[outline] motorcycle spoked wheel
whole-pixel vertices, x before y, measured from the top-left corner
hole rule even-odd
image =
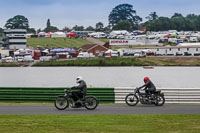
[[[125,99],[126,104],[130,106],[134,106],[138,104],[139,100],[137,96],[134,94],[128,94]]]
[[[155,105],[157,106],[161,106],[164,105],[165,101],[165,100],[164,96],[160,95],[157,95],[156,97],[156,101]]]
[[[84,104],[85,108],[89,110],[93,110],[98,106],[99,100],[98,102],[97,98],[93,97],[86,97]]]
[[[59,96],[59,98],[58,96],[54,102],[55,107],[59,110],[63,110],[69,107],[69,102],[67,98],[63,96]]]

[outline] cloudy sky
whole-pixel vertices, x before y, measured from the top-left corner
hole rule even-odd
[[[28,18],[30,27],[38,29],[40,28],[43,29],[46,27],[46,24],[48,17],[51,21],[51,25],[56,26],[61,29],[66,26],[71,28],[76,25],[81,25],[85,27],[90,26],[94,27],[97,22],[103,22],[106,26],[108,23],[108,16],[112,9],[116,6],[120,4],[124,4],[125,3],[133,5],[134,9],[140,17],[142,17],[145,21],[145,17],[149,15],[151,12],[156,11],[159,16],[164,16],[171,17],[175,12],[184,14],[184,16],[192,13],[200,15],[200,0],[0,0],[0,27],[3,27],[8,19],[13,17],[16,15],[22,15]]]

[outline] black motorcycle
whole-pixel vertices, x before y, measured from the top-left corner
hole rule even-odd
[[[152,94],[147,95],[147,94],[143,92],[144,93],[140,92],[140,88],[136,88],[134,91],[134,93],[131,93],[126,96],[125,99],[126,104],[130,106],[134,106],[138,104],[139,101],[142,104],[153,104],[157,106],[162,106],[165,102],[164,93],[161,93],[161,91],[156,91]]]
[[[69,105],[73,108],[79,108],[84,107],[89,110],[93,110],[97,107],[99,102],[97,98],[93,96],[83,97],[81,97],[79,102],[77,103],[73,100],[72,95],[72,93],[71,88],[67,90],[66,88],[64,91],[64,96],[58,96],[54,102],[55,107],[59,110],[63,110],[69,107]]]

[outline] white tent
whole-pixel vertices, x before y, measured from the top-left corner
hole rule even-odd
[[[46,49],[41,52],[45,53],[49,53],[49,51],[50,50]]]
[[[53,32],[55,33],[51,33],[51,37],[66,37],[66,34],[63,32]]]
[[[129,32],[125,30],[115,30],[117,31],[113,31],[109,34],[112,35],[124,35],[129,34]]]

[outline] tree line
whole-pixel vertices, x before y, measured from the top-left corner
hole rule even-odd
[[[200,15],[190,14],[188,14],[185,18],[182,14],[178,13],[175,13],[171,18],[165,17],[158,17],[156,14],[156,12],[152,12],[148,17],[149,20],[143,24],[145,25],[145,26],[148,31],[165,31],[169,30],[186,31],[200,31]]]
[[[146,28],[147,31],[165,31],[169,30],[186,31],[200,31],[200,15],[190,14],[189,14],[185,17],[181,14],[180,13],[176,13],[170,18],[168,17],[158,16],[156,12],[152,12],[146,17],[147,21],[144,23],[140,23],[142,22],[142,18],[141,17],[137,15],[136,10],[134,10],[133,5],[127,4],[120,4],[113,8],[108,17],[109,24],[106,26],[101,22],[96,23],[95,27],[89,26],[87,27],[75,25],[72,29],[66,26],[61,30],[65,31],[69,31],[73,30],[78,31],[101,31],[122,30],[132,31],[141,28]],[[49,18],[47,22],[45,29],[39,29],[35,30],[35,28],[30,28],[28,19],[24,16],[20,15],[17,15],[12,18],[8,19],[4,27],[8,29],[27,29],[28,34],[29,33],[34,33],[43,31],[45,32],[56,31],[60,30],[55,26],[52,26]],[[0,28],[0,35],[2,31],[2,28]]]

